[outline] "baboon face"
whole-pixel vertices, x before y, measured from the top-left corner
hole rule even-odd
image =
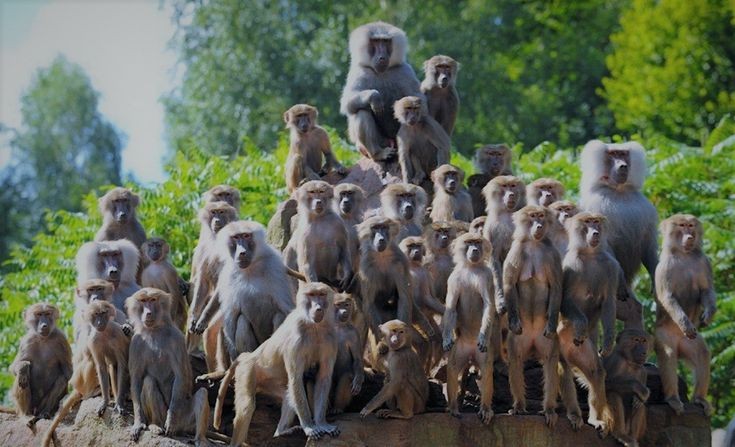
[[[211,210],[210,215],[210,227],[214,234],[218,233],[230,220],[227,215],[226,211],[223,209],[216,208]]]
[[[664,221],[664,237],[670,241],[669,245],[673,244],[678,247],[686,253],[690,252],[701,245],[701,239],[702,231],[701,224],[696,217],[689,215],[675,215]]]
[[[286,124],[296,129],[300,133],[304,134],[312,130],[316,123],[317,111],[314,107],[304,104],[299,104],[292,107],[285,113],[284,118]]]
[[[521,186],[519,182],[511,181],[510,182],[502,183],[500,186],[500,193],[502,200],[502,202],[506,209],[510,211],[514,210],[516,207],[520,198],[520,195],[518,191]]]
[[[25,313],[26,324],[29,329],[42,336],[47,337],[55,327],[55,322],[59,316],[59,312],[56,307],[46,304],[33,304]]]
[[[476,264],[480,262],[483,258],[483,249],[482,242],[474,239],[470,239],[465,241],[465,252],[467,260],[472,264]]]
[[[371,67],[378,73],[384,73],[388,67],[393,49],[392,39],[388,38],[369,38],[368,51],[371,61]]]
[[[301,301],[306,313],[313,322],[318,324],[324,320],[327,310],[328,310],[332,292],[327,286],[320,283],[312,283],[307,287],[303,287],[301,294]]]
[[[493,176],[497,176],[501,174],[506,162],[506,157],[509,149],[503,145],[488,145],[478,150],[477,154],[478,164],[484,172]]]
[[[578,210],[574,204],[570,202],[565,202],[555,202],[550,205],[550,209],[557,211],[557,218],[560,224],[564,225],[567,219],[577,214]]]
[[[240,196],[238,190],[228,185],[217,185],[209,190],[205,195],[205,200],[210,203],[219,202],[224,202],[233,207],[238,207],[240,200]]]
[[[233,206],[234,200],[233,194],[230,190],[226,189],[221,189],[214,192],[213,195],[217,202],[218,201],[223,201],[227,203],[231,206]]]
[[[335,300],[335,314],[339,323],[347,323],[351,318],[353,310],[353,302],[351,298],[347,297],[341,297]]]
[[[422,102],[420,98],[416,97],[406,97],[398,101],[397,114],[397,119],[402,123],[412,126],[416,125],[421,120],[422,114]]]
[[[152,238],[144,243],[144,249],[147,256],[152,262],[157,262],[164,258],[166,253],[168,249],[166,242],[159,238]]]
[[[451,228],[442,226],[434,229],[433,233],[434,243],[433,245],[438,248],[443,249],[448,248],[452,240],[452,234]]]
[[[649,338],[647,332],[637,329],[626,329],[619,334],[617,342],[618,346],[617,350],[622,353],[623,357],[635,363],[640,366],[643,366],[646,361],[649,350]]]
[[[252,232],[238,232],[231,235],[229,239],[229,246],[230,254],[240,269],[245,269],[249,267],[254,257],[256,248],[256,243],[254,238]]]
[[[98,252],[98,272],[101,272],[105,279],[113,283],[114,287],[118,286],[121,278],[121,274],[123,270],[123,259],[122,252],[118,249],[103,249]]]
[[[414,216],[416,209],[416,195],[412,192],[401,192],[396,195],[397,208],[402,219],[407,220],[412,220]]]
[[[382,224],[376,224],[371,227],[373,246],[374,250],[378,252],[383,252],[387,248],[390,241],[390,229],[388,225]]]
[[[470,226],[470,232],[476,234],[482,234],[485,225],[486,219],[484,215],[473,220]]]
[[[107,301],[112,294],[113,290],[113,286],[110,282],[103,280],[90,280],[85,282],[82,286],[77,289],[77,293],[80,297],[84,298],[87,303],[90,303],[96,301]]]
[[[628,178],[630,167],[630,152],[626,149],[613,149],[611,150],[607,150],[606,167],[608,174],[608,180],[618,185],[626,183]]]
[[[414,262],[421,262],[424,256],[425,249],[423,243],[418,242],[414,242],[407,245],[407,255],[410,260]]]
[[[457,171],[452,170],[445,172],[443,177],[442,184],[443,189],[447,192],[451,194],[455,193],[459,187],[460,183],[459,174]]]
[[[445,88],[449,86],[452,80],[454,74],[453,71],[453,67],[450,65],[445,63],[441,63],[434,66],[434,77],[436,85],[442,88]]]
[[[349,215],[354,208],[355,202],[355,192],[350,190],[346,190],[339,193],[339,208],[341,213],[345,215]]]
[[[407,325],[403,322],[399,320],[392,320],[380,325],[379,327],[389,348],[394,351],[402,348],[406,345],[407,339]]]
[[[525,212],[525,223],[527,227],[528,234],[535,240],[540,241],[546,235],[546,212],[539,209],[533,210]]]
[[[148,328],[155,328],[160,321],[161,306],[158,297],[143,294],[136,299],[139,304],[139,317],[144,326]]]
[[[96,302],[89,305],[91,306],[87,308],[87,318],[89,322],[98,332],[104,332],[110,320],[115,314],[115,308],[110,303],[104,302]]]
[[[317,181],[310,181],[301,186],[298,191],[298,195],[299,201],[308,207],[309,212],[317,216],[322,215],[327,209],[328,205],[333,197],[333,188],[327,182],[315,180]]]
[[[559,190],[559,186],[555,183],[551,182],[538,182],[535,186],[537,197],[537,203],[542,206],[547,207],[560,198]]]
[[[604,218],[602,215],[590,213],[589,214],[585,213],[581,218],[575,220],[580,237],[584,240],[587,245],[592,248],[597,248],[601,243],[603,239]]]

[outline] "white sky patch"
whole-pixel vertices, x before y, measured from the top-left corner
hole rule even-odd
[[[37,69],[49,66],[57,54],[64,54],[69,61],[80,65],[88,75],[94,88],[100,93],[99,111],[125,135],[125,144],[122,154],[123,172],[131,172],[142,182],[156,182],[164,179],[162,160],[167,149],[164,132],[164,110],[159,98],[173,88],[176,54],[166,46],[176,29],[171,22],[171,10],[168,4],[161,8],[158,0],[59,0],[46,2],[23,0],[0,0],[0,122],[17,129],[21,124],[20,99]],[[0,151],[0,166],[7,163],[7,147]]]

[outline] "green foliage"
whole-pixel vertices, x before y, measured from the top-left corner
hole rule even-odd
[[[635,0],[630,8],[621,15],[622,30],[610,37],[616,50],[606,59],[611,75],[602,81],[609,108],[613,111],[618,128],[630,132],[661,133],[669,137],[692,144],[701,143],[725,112],[735,110],[735,79],[732,75],[735,64],[735,27],[733,3],[725,0],[690,1],[686,0]]]

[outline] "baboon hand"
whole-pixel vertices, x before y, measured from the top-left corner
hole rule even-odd
[[[443,339],[443,343],[442,346],[444,351],[446,352],[450,351],[452,347],[454,344],[454,340],[450,337]]]
[[[478,350],[481,352],[487,352],[486,336],[484,333],[480,332],[478,336],[477,343]]]

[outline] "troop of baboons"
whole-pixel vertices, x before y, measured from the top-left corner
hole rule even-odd
[[[627,446],[636,446],[646,429],[646,360],[654,344],[666,401],[675,413],[682,413],[676,374],[679,357],[694,367],[694,401],[708,414],[709,352],[698,330],[711,322],[716,308],[711,266],[702,251],[702,224],[692,215],[673,215],[660,224],[664,244],[659,257],[656,209],[641,192],[646,170],[644,149],[638,143],[608,144],[594,139],[581,152],[580,204],[565,201],[565,187],[555,179],[541,178],[527,185],[512,173],[512,151],[504,144],[487,144],[476,151],[476,171],[463,186],[465,172],[448,162],[459,100],[455,86],[459,64],[448,56],[435,56],[424,63],[426,78],[421,84],[406,59],[407,39],[402,30],[380,21],[355,28],[349,39],[351,63],[341,102],[353,143],[380,170],[396,172],[399,182],[384,185],[376,209],[366,209],[366,191],[344,179],[350,173],[333,156],[326,132],[316,124],[316,107],[297,104],[283,114],[292,139],[284,179],[299,207],[283,254],[267,243],[263,225],[239,219],[240,191],[218,184],[203,195],[198,243],[192,257],[190,284],[181,279],[168,258],[170,247],[162,238],[148,238],[135,213],[141,199],[127,188],[115,188],[99,199],[104,221],[94,240],[80,247],[76,259],[77,277],[73,364],[71,346],[56,325],[60,313],[53,304],[33,304],[23,314],[28,329],[11,369],[16,378],[11,392],[19,412],[32,427],[38,419],[55,417],[43,443],[55,442],[54,428],[78,401],[102,394],[101,417],[113,401],[113,412],[124,413],[131,399],[134,417],[131,435],[136,442],[144,430],[163,435],[194,434],[197,446],[225,438],[234,446],[246,442],[257,394],[264,393],[282,402],[276,437],[301,429],[308,437],[338,436],[341,430],[327,417],[343,411],[362,388],[366,370],[384,373],[386,382],[359,414],[405,419],[427,410],[430,379],[445,365],[449,415],[461,417],[463,384],[471,367],[479,376],[479,417],[485,425],[493,421],[493,365],[506,362],[513,402],[510,414],[526,414],[524,362],[533,358],[543,365],[543,411],[547,426],[555,428],[559,398],[574,430],[585,424],[574,384],[578,380],[589,390],[587,423]],[[657,301],[654,339],[643,328],[643,308],[631,288],[642,263],[649,272]],[[233,427],[229,439],[222,433],[225,396],[231,385],[235,390]],[[221,380],[213,415],[204,389],[193,392],[195,380]],[[203,350],[209,373],[194,379],[189,356]],[[72,392],[56,412],[71,383]],[[616,334],[616,317],[625,328]]]

